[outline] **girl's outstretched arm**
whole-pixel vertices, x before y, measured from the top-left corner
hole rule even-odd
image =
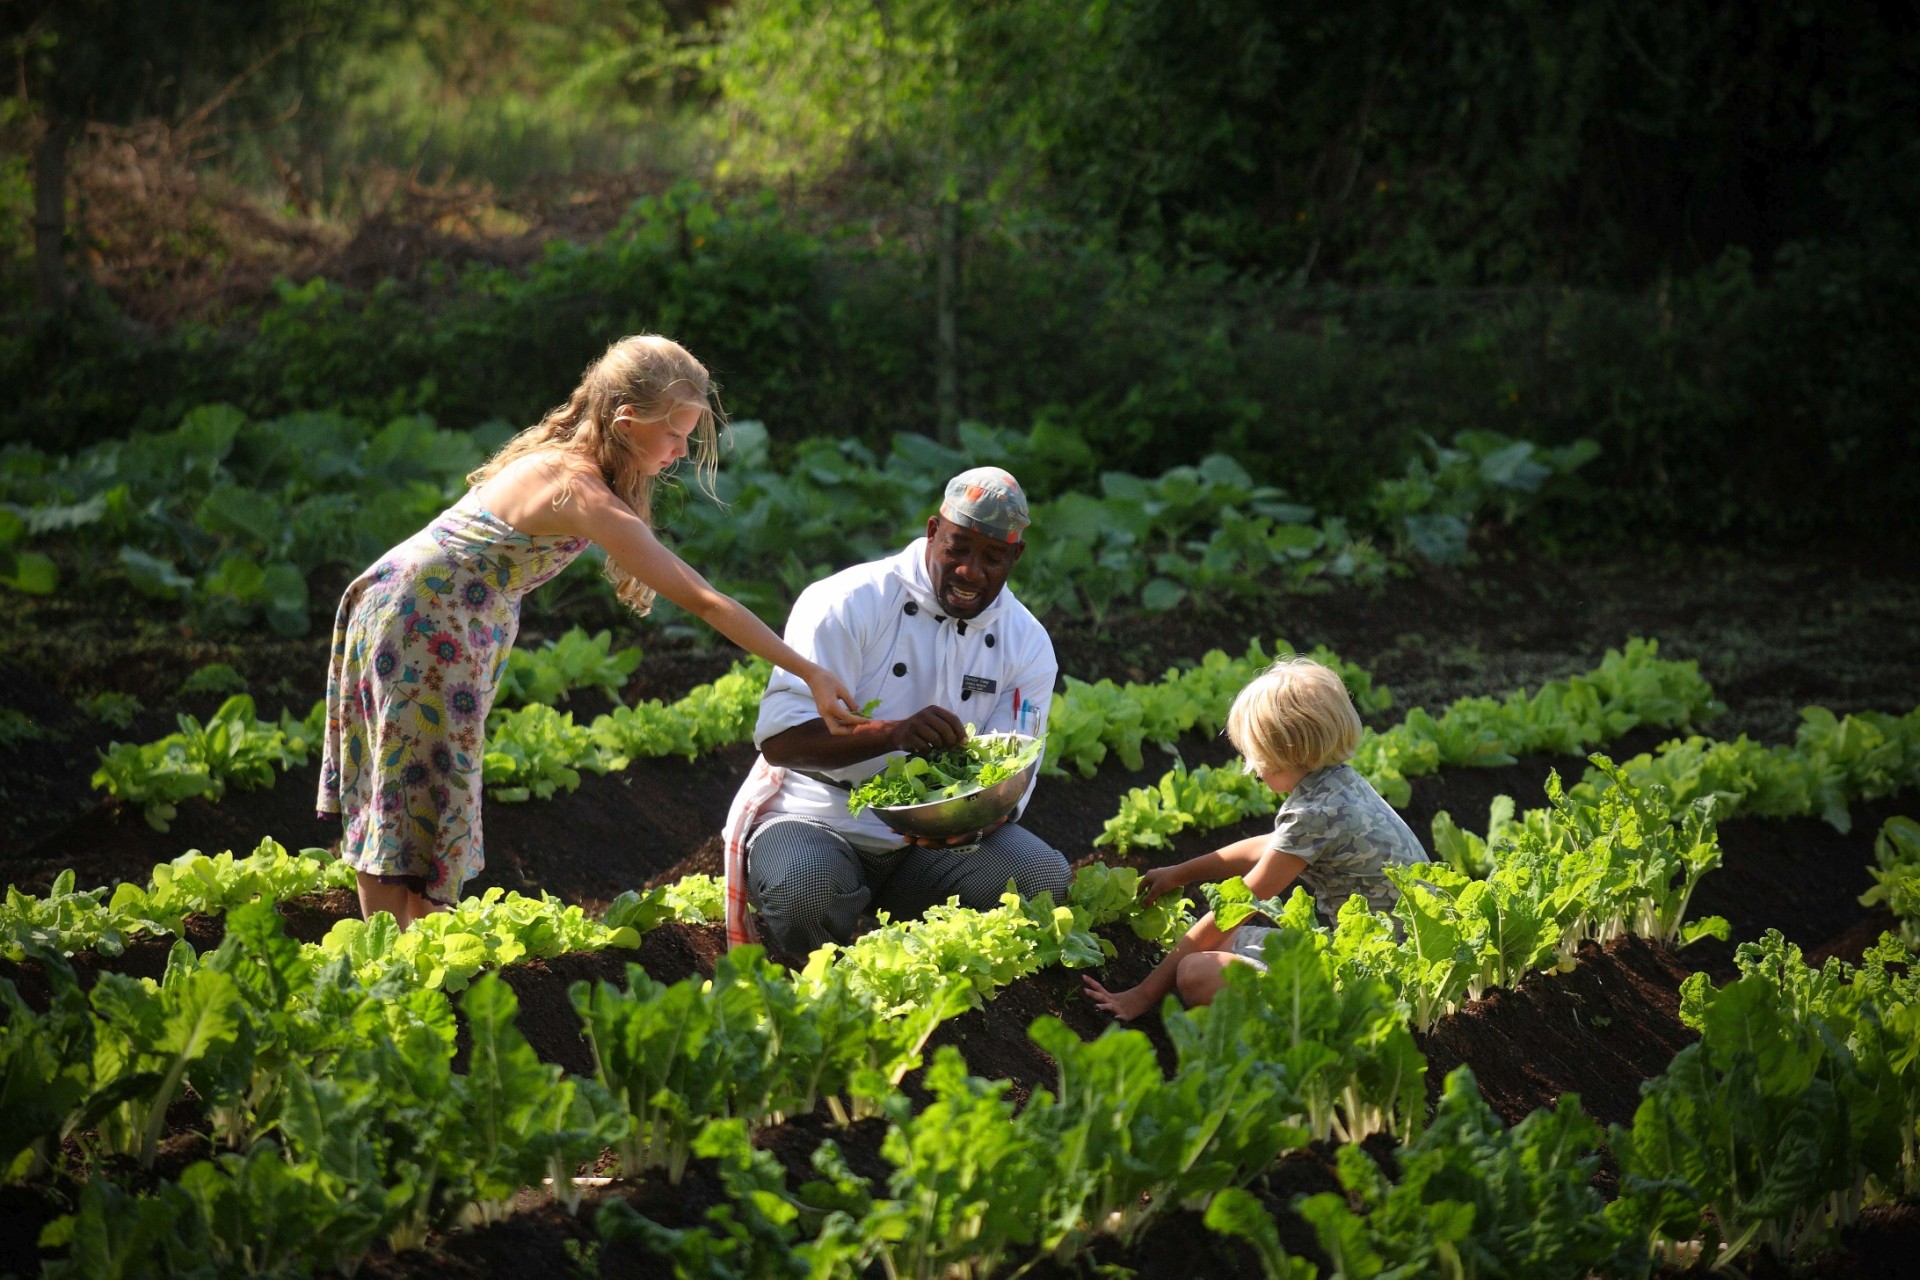
[[[526,504],[538,516],[528,521],[541,527],[528,529],[512,516],[497,512],[523,532],[583,536],[598,544],[620,567],[661,596],[698,617],[744,649],[804,679],[827,726],[836,734],[863,722],[856,699],[838,676],[801,655],[747,608],[715,587],[658,539],[651,529],[596,474],[583,469],[574,474],[571,494],[561,506],[538,502],[535,492],[513,496],[536,499]],[[548,493],[559,493],[557,467],[551,470],[555,476]],[[529,474],[532,489],[541,488],[541,480]]]

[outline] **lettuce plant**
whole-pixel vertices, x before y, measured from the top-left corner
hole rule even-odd
[[[1876,838],[1874,848],[1877,866],[1868,869],[1876,883],[1859,897],[1863,906],[1885,905],[1900,920],[1902,937],[1909,947],[1920,950],[1920,823],[1903,816],[1887,818]]]
[[[227,699],[204,724],[184,712],[177,716],[179,731],[150,744],[113,743],[104,753],[91,783],[125,803],[141,805],[149,825],[164,832],[176,814],[178,802],[197,795],[219,800],[229,783],[248,790],[271,786],[278,771],[305,762],[320,728],[312,715],[302,722],[283,712],[279,723],[256,720],[254,700],[244,692]]]
[[[510,651],[496,693],[496,705],[515,703],[546,704],[565,700],[574,689],[595,688],[617,702],[620,689],[643,659],[637,646],[611,652],[612,633],[604,629],[590,636],[577,625],[535,650],[519,646]]]

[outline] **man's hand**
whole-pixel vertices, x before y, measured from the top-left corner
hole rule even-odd
[[[847,768],[895,752],[923,753],[957,745],[966,739],[966,726],[953,712],[938,706],[927,706],[905,719],[866,719],[837,730],[824,717],[795,725],[761,742],[761,751],[769,763],[780,767],[831,771]]]
[[[1108,1012],[1121,1021],[1131,1021],[1152,1010],[1155,1003],[1140,986],[1116,993],[1110,992],[1089,975],[1083,975],[1083,994],[1099,1008]]]
[[[967,739],[966,724],[952,711],[936,705],[929,705],[905,719],[890,722],[889,740],[892,750],[924,754],[959,745]]]
[[[1150,905],[1165,894],[1182,889],[1186,883],[1178,866],[1151,868],[1140,875],[1142,891],[1142,905]]]
[[[948,848],[976,842],[1006,824],[1013,815],[1009,813],[980,830],[947,837],[926,837],[902,834],[902,838],[909,845],[926,848]]]

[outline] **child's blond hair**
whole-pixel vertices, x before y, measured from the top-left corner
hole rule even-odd
[[[1292,769],[1313,770],[1348,760],[1356,749],[1363,726],[1340,676],[1328,667],[1307,657],[1289,656],[1277,660],[1239,692],[1230,708],[1226,728],[1228,738],[1256,773]]]
[[[681,405],[697,405],[702,413],[689,447],[697,485],[711,497],[717,468],[719,432],[727,425],[707,369],[678,343],[657,334],[639,334],[617,340],[587,370],[567,402],[550,410],[539,423],[516,434],[488,461],[467,476],[468,485],[478,485],[518,459],[547,449],[581,457],[597,470],[610,489],[644,521],[651,522],[654,478],[636,467],[632,444],[625,432],[614,429],[615,420],[626,415],[644,422],[664,421]],[[641,616],[650,611],[655,593],[608,558],[605,572],[619,599]],[[573,473],[568,470],[552,502],[563,506],[572,496]]]

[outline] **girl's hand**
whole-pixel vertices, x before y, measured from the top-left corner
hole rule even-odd
[[[816,666],[804,677],[823,720],[830,732],[836,734],[845,733],[868,719],[860,713],[858,701],[847,687],[835,676],[823,667]]]
[[[1178,867],[1167,866],[1152,868],[1141,874],[1140,879],[1142,887],[1142,905],[1150,905],[1163,895],[1182,888],[1185,882],[1180,876]]]
[[[1150,1011],[1154,1002],[1146,997],[1140,986],[1117,993],[1110,992],[1089,975],[1083,975],[1083,994],[1099,1008],[1108,1012],[1121,1021],[1131,1021]]]

